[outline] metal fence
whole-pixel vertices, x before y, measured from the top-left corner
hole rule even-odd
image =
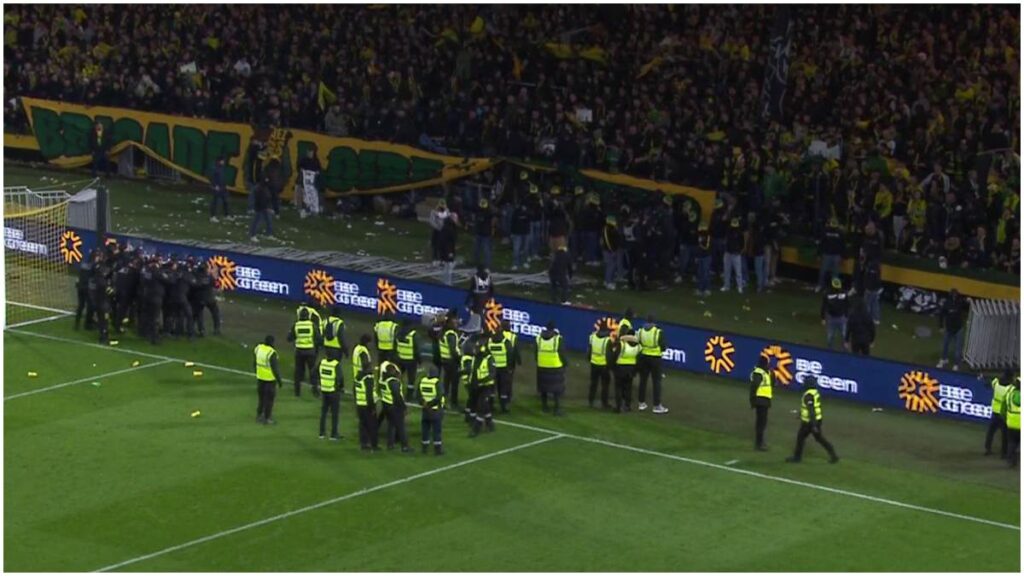
[[[967,328],[965,359],[973,369],[990,369],[1013,368],[1020,365],[1020,308],[1018,302],[1007,300],[994,300],[970,299],[970,312]]]

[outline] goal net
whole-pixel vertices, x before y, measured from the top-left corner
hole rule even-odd
[[[83,259],[81,239],[68,228],[69,195],[63,191],[34,191],[24,186],[4,188],[4,288],[5,292],[3,317],[0,322],[5,329],[48,320],[68,314],[74,309],[74,276],[70,265],[79,263]]]

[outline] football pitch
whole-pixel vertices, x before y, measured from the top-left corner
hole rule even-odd
[[[672,371],[667,377],[665,398],[671,413],[663,418],[646,413],[614,414],[586,407],[587,371],[581,356],[572,355],[566,417],[541,414],[534,392],[532,347],[525,347],[511,414],[499,417],[496,431],[470,439],[459,415],[445,418],[445,456],[419,454],[419,410],[406,416],[413,455],[385,451],[370,455],[359,450],[351,395],[344,396],[341,442],[317,439],[318,402],[306,390],[296,399],[288,382],[278,393],[274,426],[257,425],[250,348],[269,331],[281,341],[294,317],[290,305],[230,297],[224,304],[225,335],[190,341],[168,339],[157,347],[126,333],[115,347],[95,344],[95,333],[73,331],[70,317],[29,324],[4,333],[5,500],[4,570],[15,571],[1020,571],[1020,473],[980,454],[983,426],[891,412],[825,398],[825,430],[844,460],[832,466],[812,441],[801,465],[786,464],[797,426],[795,393],[778,392],[770,417],[767,454],[751,450],[753,421],[744,384]],[[372,318],[347,314],[349,340],[368,330]],[[292,376],[291,348],[279,344],[283,377]]]

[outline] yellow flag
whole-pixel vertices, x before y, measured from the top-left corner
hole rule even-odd
[[[321,111],[326,109],[326,107],[336,102],[337,98],[336,94],[325,85],[323,81],[320,81],[318,88],[318,104]]]

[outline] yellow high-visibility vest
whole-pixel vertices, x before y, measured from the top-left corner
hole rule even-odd
[[[460,383],[464,386],[468,387],[471,381],[471,378],[475,357],[471,355],[462,355],[460,363]]]
[[[341,345],[340,338],[344,323],[344,319],[332,316],[327,318],[322,331],[324,335],[324,346],[327,348],[340,349]],[[326,336],[326,327],[331,325],[333,332],[333,337],[329,339]]]
[[[415,331],[411,330],[406,336],[397,341],[397,353],[400,360],[411,361],[415,359]]]
[[[1020,430],[1021,406],[1020,390],[1012,385],[1005,396],[1005,415],[1007,428],[1013,430]]]
[[[358,344],[354,347],[352,356],[353,376],[353,380],[360,378],[360,374],[364,367],[364,362],[369,360],[370,357],[369,350],[364,344]]]
[[[477,384],[482,387],[491,385],[493,382],[489,368],[488,359],[490,355],[485,355],[480,357],[476,370]]]
[[[508,341],[504,339],[498,343],[493,340],[489,340],[487,344],[488,351],[493,359],[495,368],[506,368],[508,365]]]
[[[820,392],[816,389],[809,389],[802,395],[800,410],[801,421],[806,423],[810,421],[810,412],[807,406],[807,400],[808,396],[813,397],[813,402],[816,421],[820,421],[823,419]]]
[[[550,338],[545,338],[541,336],[537,336],[537,366],[540,368],[561,368],[563,365],[559,352],[561,338],[561,334],[557,334]]]
[[[373,385],[373,378],[372,374],[367,374],[360,378],[355,380],[354,391],[356,405],[363,407],[368,406],[368,393]]]
[[[398,382],[397,378],[389,377],[380,385],[380,396],[383,404],[389,406],[394,404],[395,400],[391,391],[391,382]],[[402,387],[398,385],[399,394],[402,395]]]
[[[624,317],[619,321],[618,326],[618,335],[621,336],[628,330],[632,330],[632,325],[629,319]]]
[[[993,397],[992,399],[991,406],[993,415],[1001,415],[1003,410],[1003,403],[1008,390],[1013,386],[1010,384],[1003,385],[997,377],[992,380]]]
[[[753,372],[761,375],[761,381],[756,390],[756,396],[771,399],[772,397],[772,379],[769,372],[759,367],[755,367]]]
[[[257,345],[254,350],[256,365],[256,379],[263,381],[275,381],[276,379],[273,370],[271,360],[275,353],[276,355],[276,350],[271,346],[262,343]]]
[[[397,328],[397,323],[389,319],[379,321],[375,324],[374,329],[377,339],[379,349],[383,351],[389,351],[394,350],[394,345],[395,335]]]
[[[443,333],[439,342],[439,348],[441,359],[444,361],[451,360],[453,356],[453,351],[449,345],[449,335],[454,335],[456,343],[458,340],[458,336],[455,330],[449,329]]]
[[[320,361],[318,372],[319,372],[320,391],[330,393],[335,391],[337,371],[340,361],[338,360],[330,360],[325,358]]]
[[[661,357],[662,351],[659,343],[660,341],[661,329],[656,326],[648,326],[639,330],[638,337],[641,349],[641,354],[646,356]]]
[[[422,399],[424,409],[437,411],[441,409],[445,406],[445,399],[443,396],[438,406],[430,408],[429,404],[438,396],[438,378],[422,377],[419,383],[419,392]]]
[[[609,341],[608,336],[600,336],[596,333],[592,333],[589,338],[590,352],[590,363],[595,366],[607,366],[607,348]]]
[[[617,365],[624,366],[633,366],[637,364],[637,358],[640,352],[640,347],[638,344],[622,341],[621,348],[617,361]]]
[[[310,320],[297,320],[294,325],[295,339],[294,345],[297,350],[309,350],[313,349],[315,345],[314,336],[314,323]]]

